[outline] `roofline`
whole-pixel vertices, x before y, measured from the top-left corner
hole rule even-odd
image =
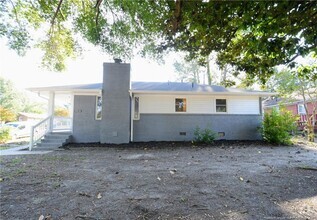
[[[293,102],[284,102],[286,103],[280,102],[274,104],[264,105],[262,106],[266,107],[270,107],[283,106],[283,105],[288,106],[302,104],[304,104],[304,101],[302,100],[297,100]],[[310,100],[305,102],[308,104],[314,102],[314,100]]]
[[[199,91],[173,91],[151,90],[136,90],[130,89],[129,91],[130,93],[139,94],[184,94],[205,95],[227,95],[254,96],[267,97],[277,95],[277,93],[273,92],[256,91],[244,92],[243,91],[239,92],[221,92]],[[26,89],[32,92],[48,92],[52,91],[61,92],[85,93],[99,93],[103,90],[101,89],[71,89],[73,88],[65,89],[63,86],[59,87],[60,86],[54,87],[38,87],[28,88]]]
[[[54,88],[48,88],[41,87],[37,88],[27,88],[28,91],[35,92],[48,92],[52,91],[61,92],[76,92],[97,93],[101,92],[101,89],[73,89],[57,88],[58,89]]]
[[[264,97],[276,95],[276,93],[268,92],[217,92],[199,91],[159,91],[141,90],[131,90],[129,91],[135,94],[186,94],[205,95],[211,95],[209,94],[216,95],[233,95],[254,96],[259,96]]]

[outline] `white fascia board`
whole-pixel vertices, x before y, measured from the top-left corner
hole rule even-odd
[[[71,91],[74,95],[100,95],[102,94],[102,90],[75,90]]]
[[[169,94],[173,95],[174,94],[180,94],[199,95],[215,95],[238,96],[249,96],[266,97],[275,95],[278,93],[268,92],[253,92],[255,93],[249,92],[201,92],[183,91],[151,91],[133,90],[129,90],[134,94],[165,94],[163,95]]]
[[[38,93],[39,92],[47,92],[64,93],[71,93],[78,94],[76,93],[91,94],[101,94],[101,90],[97,89],[71,89],[67,90],[63,89],[45,88],[29,88],[31,89],[26,89],[32,92]]]

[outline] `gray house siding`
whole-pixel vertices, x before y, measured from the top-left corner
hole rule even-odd
[[[76,143],[80,143],[99,142],[100,140],[100,121],[95,119],[96,96],[86,96],[74,95],[74,105],[73,124],[73,128],[72,141]]]
[[[130,64],[112,63],[104,63],[103,87],[102,104],[102,121],[100,127],[100,143],[113,143],[118,144],[125,143],[129,143],[130,139],[130,95],[129,91],[130,87]]]
[[[220,139],[233,140],[256,140],[261,139],[258,129],[261,123],[262,118],[261,115],[235,115],[203,114],[140,114],[140,120],[133,121],[133,140],[137,142],[156,141],[191,141],[194,137],[194,129],[198,126],[201,128],[210,128],[216,132],[225,132],[225,136]],[[186,132],[186,135],[181,135],[180,132]]]

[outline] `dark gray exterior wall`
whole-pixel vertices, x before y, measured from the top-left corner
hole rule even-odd
[[[100,143],[113,143],[118,144],[125,143],[129,143],[130,139],[130,96],[129,92],[130,86],[130,64],[114,63],[104,63],[103,83],[102,108],[102,118],[100,128]]]
[[[80,143],[99,142],[100,140],[99,132],[100,125],[100,121],[95,119],[96,96],[88,96],[74,95],[74,102],[73,123],[73,127],[72,142],[76,143]]]
[[[207,127],[216,132],[225,132],[225,136],[220,139],[233,140],[256,140],[261,139],[258,129],[261,123],[262,117],[261,115],[221,115],[215,114],[211,115],[207,114],[154,114],[140,114],[140,120],[133,121],[134,126],[133,133],[133,139],[135,142],[156,141],[190,141],[194,139],[194,131],[197,126],[203,129]],[[186,132],[186,136],[180,134],[180,132]]]

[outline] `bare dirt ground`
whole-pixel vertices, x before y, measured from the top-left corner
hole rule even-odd
[[[1,156],[1,171],[0,188],[1,192],[0,219],[72,219],[234,219],[317,219],[317,159],[317,146],[307,146],[304,142],[292,147],[278,146],[269,146],[260,142],[218,142],[212,146],[194,146],[190,143],[142,143],[116,146],[106,145],[69,145],[68,149],[44,155]]]

